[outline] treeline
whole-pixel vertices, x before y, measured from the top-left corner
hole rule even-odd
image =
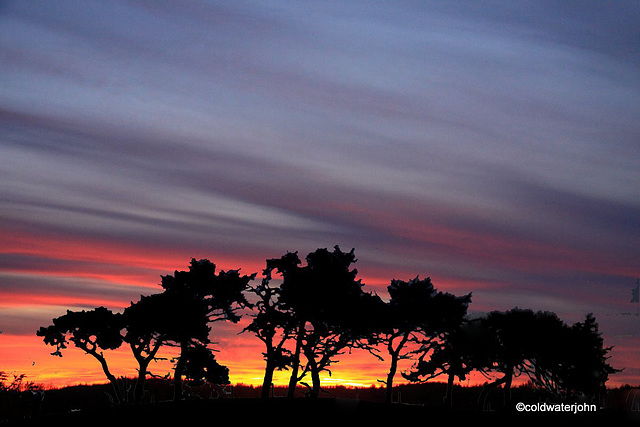
[[[387,299],[365,291],[353,265],[356,261],[354,250],[343,252],[337,245],[333,250],[319,249],[308,254],[303,262],[295,251],[268,261],[259,281],[256,274],[241,275],[240,270],[218,271],[212,261],[192,259],[188,270],[161,277],[162,292],[142,297],[118,314],[102,306],[89,311],[69,311],[36,333],[56,349],[52,354],[60,356],[70,343],[94,357],[109,380],[115,403],[141,403],[150,362],[155,360],[161,347],[170,345],[180,349],[173,370],[173,399],[183,398],[183,381],[229,384],[229,370],[215,360],[210,324],[221,321],[239,322],[243,310],[251,310],[252,321],[242,332],[255,334],[264,344],[265,372],[261,396],[269,399],[274,371],[287,369],[290,373],[286,396],[292,398],[300,383],[308,388],[308,397],[317,398],[321,390],[321,373],[329,370],[341,355],[353,349],[364,349],[387,364],[385,402],[391,402],[394,381],[400,360],[413,359],[413,367],[400,375],[412,382],[424,382],[442,375],[448,379],[444,402],[451,404],[454,378],[464,380],[473,370],[482,373],[489,379],[480,396],[481,403],[492,389],[502,386],[508,402],[513,378],[524,373],[535,387],[563,398],[579,395],[596,398],[604,392],[609,375],[617,371],[608,364],[610,347],[605,347],[595,319],[590,313],[583,322],[567,325],[553,313],[515,308],[505,312],[495,311],[474,319],[467,316],[472,294],[458,296],[437,290],[429,279],[390,280]],[[104,351],[116,349],[128,345],[138,365],[138,376],[131,391],[122,387],[110,370]],[[311,384],[302,380],[311,377]]]

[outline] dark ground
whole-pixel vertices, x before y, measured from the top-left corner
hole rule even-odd
[[[42,415],[26,421],[16,421],[5,425],[18,426],[87,426],[96,425],[133,426],[163,426],[205,423],[234,426],[323,425],[333,426],[359,425],[391,426],[402,425],[444,425],[452,423],[456,426],[473,425],[505,425],[516,426],[524,424],[581,426],[590,425],[614,426],[623,425],[640,425],[640,417],[632,418],[632,414],[612,411],[600,411],[595,414],[532,414],[435,409],[422,406],[402,404],[387,405],[375,402],[328,398],[315,400],[299,399],[291,401],[281,398],[264,401],[253,398],[238,398],[234,399],[201,400],[147,404],[140,407],[80,411],[62,414],[52,414]]]
[[[160,384],[151,384],[150,391],[156,393],[139,407],[110,405],[107,393],[110,387],[103,385],[68,387],[63,389],[46,391],[44,397],[34,406],[34,396],[24,395],[12,401],[4,401],[1,426],[94,426],[111,425],[119,427],[132,426],[165,426],[201,423],[229,426],[327,425],[333,427],[348,425],[396,426],[401,424],[427,426],[501,425],[517,426],[528,425],[605,426],[640,425],[640,390],[636,388],[616,389],[609,392],[596,413],[521,413],[512,408],[498,408],[502,397],[499,391],[492,396],[493,410],[481,410],[477,404],[478,387],[460,387],[454,391],[454,408],[446,408],[441,404],[444,385],[438,384],[399,386],[402,403],[397,403],[397,394],[392,405],[381,403],[385,391],[375,387],[359,390],[341,387],[329,389],[322,399],[311,400],[301,395],[292,400],[283,399],[283,390],[275,389],[275,398],[264,400],[258,398],[259,389],[247,386],[233,387],[233,397],[217,398],[221,393],[211,390],[191,390],[191,399],[178,402],[170,402],[170,387]],[[545,400],[531,389],[514,389],[513,401],[531,403]]]

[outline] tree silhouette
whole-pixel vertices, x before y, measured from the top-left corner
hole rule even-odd
[[[287,326],[285,339],[291,336],[295,341],[295,349],[294,353],[290,355],[288,362],[291,368],[291,373],[288,387],[287,398],[293,398],[296,386],[299,380],[303,378],[305,372],[299,377],[300,359],[303,342],[305,338],[305,327],[307,320],[303,315],[304,310],[295,311],[298,305],[296,292],[286,291],[283,299],[283,289],[291,290],[294,286],[304,286],[303,282],[304,278],[302,272],[301,261],[298,256],[297,252],[288,252],[280,258],[269,259],[266,261],[267,265],[266,272],[269,278],[274,270],[282,276],[282,280],[274,307],[286,313],[285,319]],[[262,316],[261,321],[266,321],[270,322],[265,330],[269,335],[271,330],[278,327],[274,322],[278,320],[268,316]],[[272,375],[273,371],[266,372],[265,376]],[[275,352],[272,357],[278,357]],[[287,298],[293,301],[286,302]],[[272,360],[271,365],[276,364]],[[265,307],[262,304],[258,307]]]
[[[402,376],[413,382],[424,382],[441,375],[448,375],[448,385],[444,400],[448,405],[452,404],[452,385],[455,377],[462,380],[474,369],[489,378],[497,374],[490,382],[484,385],[478,400],[484,407],[488,393],[502,385],[504,406],[509,408],[512,379],[526,373],[534,386],[551,394],[566,399],[573,396],[589,395],[597,399],[604,391],[609,375],[619,371],[608,364],[608,354],[612,347],[604,347],[595,318],[589,313],[584,321],[568,326],[555,313],[516,308],[505,312],[493,311],[480,318],[466,320],[434,348],[428,359],[421,356],[409,372]]]
[[[173,275],[162,276],[161,285],[165,290],[168,306],[164,308],[165,315],[171,315],[165,318],[163,328],[158,330],[164,335],[164,341],[176,343],[181,348],[174,372],[174,399],[179,400],[182,396],[182,381],[189,355],[200,354],[196,348],[205,347],[209,344],[210,322],[225,321],[238,322],[241,317],[237,312],[242,308],[251,306],[244,295],[250,281],[254,279],[255,275],[240,275],[239,270],[220,271],[216,275],[216,265],[206,259],[197,260],[192,258],[188,271],[175,271]]]
[[[272,285],[272,273],[278,263],[272,259],[263,271],[263,278],[257,286],[249,287],[249,291],[257,296],[258,300],[254,305],[255,314],[253,320],[244,330],[255,334],[265,345],[266,349],[263,355],[266,363],[261,394],[262,399],[268,398],[272,386],[274,371],[286,369],[292,365],[293,357],[290,351],[284,346],[293,335],[296,324],[295,319],[292,313],[283,308],[279,301],[280,293],[280,288]],[[292,261],[299,264],[299,260],[296,254],[289,253],[279,260],[281,264],[280,269],[284,270],[284,264]]]
[[[134,403],[139,404],[142,400],[149,365],[157,356],[159,350],[164,344],[178,345],[181,349],[175,368],[174,381],[174,398],[179,399],[182,394],[182,380],[186,368],[191,376],[196,366],[203,369],[209,379],[218,378],[225,382],[222,370],[211,353],[207,356],[205,348],[209,343],[210,322],[225,320],[238,322],[240,318],[237,310],[250,305],[243,294],[253,276],[241,276],[237,270],[215,272],[215,265],[209,261],[192,259],[189,271],[176,271],[174,275],[163,276],[161,284],[165,292],[140,297],[139,301],[131,303],[122,314],[115,314],[103,307],[88,311],[76,312],[68,311],[66,315],[53,319],[53,326],[39,328],[37,335],[43,337],[46,344],[57,346],[54,355],[62,356],[61,352],[70,342],[98,360],[114,389],[116,401],[123,402],[129,398],[118,386],[115,376],[111,374],[102,350],[119,348],[124,341],[128,344],[138,365],[138,375],[133,393]],[[198,357],[191,362],[189,357]]]
[[[583,322],[577,322],[571,326],[564,340],[559,344],[560,352],[559,363],[554,365],[560,371],[556,376],[559,380],[559,390],[563,396],[587,395],[598,399],[604,394],[609,375],[621,371],[612,367],[608,362],[610,352],[612,347],[604,347],[604,340],[601,335],[595,318],[592,314],[588,314]]]
[[[502,385],[504,396],[504,405],[510,405],[511,387],[514,376],[520,375],[525,369],[525,364],[534,354],[536,347],[540,345],[539,335],[544,332],[538,330],[538,318],[548,314],[541,312],[536,313],[528,309],[515,308],[506,312],[491,311],[482,321],[493,336],[484,348],[493,361],[490,365],[479,369],[483,373],[494,371],[502,376],[485,385],[480,395],[479,400],[483,406],[490,391]]]
[[[289,253],[278,259],[267,260],[267,268],[281,274],[283,279],[281,284],[278,302],[283,310],[288,311],[293,316],[294,326],[291,334],[295,342],[295,349],[291,357],[291,374],[288,392],[288,397],[293,397],[296,385],[308,372],[313,380],[309,396],[316,398],[320,390],[320,373],[326,371],[330,373],[329,366],[336,361],[336,357],[344,352],[346,348],[358,345],[360,326],[366,322],[354,315],[362,312],[361,305],[374,297],[365,297],[360,280],[356,280],[357,270],[349,267],[356,262],[354,249],[347,253],[341,251],[336,245],[333,251],[321,248],[306,255],[306,266],[301,266],[301,262],[296,253]],[[301,354],[306,358],[304,369],[299,372]]]
[[[208,319],[203,301],[181,294],[175,294],[167,292],[140,297],[139,301],[126,308],[123,315],[127,329],[124,339],[129,345],[138,364],[138,377],[134,391],[134,403],[140,403],[144,392],[144,387],[149,365],[156,357],[157,353],[163,345],[172,342],[180,343],[196,340],[207,341],[209,332]]]
[[[487,328],[477,319],[465,319],[458,328],[446,335],[444,339],[435,345],[431,354],[422,353],[410,370],[402,374],[404,378],[412,382],[425,382],[443,375],[447,375],[447,385],[443,402],[448,406],[453,406],[453,384],[456,377],[463,382],[469,373],[477,368],[481,369],[490,365],[492,361],[486,348],[494,337],[490,336]]]
[[[577,362],[574,358],[570,349],[573,334],[570,327],[551,312],[540,312],[525,311],[530,318],[530,326],[528,330],[523,330],[531,344],[523,352],[522,371],[527,374],[535,386],[553,395],[568,397],[565,393],[566,371],[568,366]]]
[[[53,324],[47,327],[42,327],[36,332],[37,336],[43,337],[45,344],[55,346],[57,350],[51,354],[62,357],[62,350],[66,349],[69,342],[93,357],[99,362],[105,375],[111,384],[116,402],[124,402],[126,397],[118,385],[116,377],[110,372],[107,361],[102,350],[111,350],[119,348],[124,340],[121,332],[125,325],[122,315],[116,314],[104,307],[99,307],[89,311],[75,312],[68,310],[66,314],[53,319]]]
[[[385,325],[379,336],[379,340],[386,348],[391,360],[388,374],[385,382],[386,386],[385,402],[390,403],[392,397],[393,383],[397,370],[399,361],[410,357],[415,352],[422,354],[421,358],[432,352],[435,346],[444,339],[446,335],[457,329],[462,322],[471,299],[471,294],[461,297],[457,297],[451,294],[437,291],[434,287],[430,278],[422,279],[416,278],[407,281],[393,279],[387,289],[390,296],[390,300],[385,311]]]
[[[482,321],[492,336],[481,350],[476,349],[476,354],[485,354],[485,361],[494,360],[478,370],[482,372],[496,372],[503,375],[483,387],[479,400],[483,405],[488,393],[499,385],[503,385],[504,401],[505,405],[510,406],[510,389],[513,378],[523,373],[529,377],[534,385],[553,394],[565,397],[585,394],[595,396],[603,392],[609,374],[618,372],[607,363],[609,347],[604,347],[595,318],[588,314],[584,322],[579,322],[570,327],[557,317],[556,313],[515,308],[505,312],[494,311],[489,313]]]

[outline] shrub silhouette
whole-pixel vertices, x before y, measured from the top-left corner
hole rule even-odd
[[[229,369],[221,365],[216,361],[212,350],[204,345],[199,344],[195,344],[187,348],[185,358],[185,363],[183,372],[185,377],[196,384],[200,384],[206,382],[213,384],[220,384],[224,385],[229,384]]]

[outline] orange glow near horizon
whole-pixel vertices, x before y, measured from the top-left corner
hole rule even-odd
[[[91,356],[71,346],[63,351],[63,357],[52,356],[53,347],[48,346],[35,336],[1,336],[0,358],[3,362],[3,371],[11,375],[25,373],[27,381],[31,381],[48,389],[76,385],[105,383],[107,380],[98,362]],[[324,386],[338,385],[349,387],[363,387],[381,386],[379,379],[386,378],[387,364],[362,351],[356,350],[334,366],[331,375],[324,373],[320,376]],[[222,350],[215,356],[221,364],[230,368],[230,383],[257,386],[262,386],[264,371],[264,361],[260,358],[260,342],[253,336],[256,346],[249,349],[252,354],[245,354],[241,351],[231,349],[227,351]],[[111,372],[118,377],[122,376],[133,378],[136,374],[136,364],[128,348],[124,346],[119,349],[105,352]],[[154,374],[163,375],[172,372],[172,365],[168,360],[150,365],[150,369]],[[274,385],[284,386],[288,384],[290,372],[286,371],[274,372]],[[159,357],[170,358],[176,354],[174,349],[165,346]],[[395,379],[395,384],[406,383],[399,373]],[[404,363],[401,367],[408,368],[411,363]]]
[[[0,335],[0,358],[3,362],[2,371],[10,375],[26,374],[26,380],[48,389],[83,384],[98,384],[108,382],[99,364],[93,357],[71,346],[63,352],[63,358],[51,355],[53,348],[44,344],[41,337],[31,336]],[[380,361],[362,350],[355,350],[340,359],[331,369],[331,375],[323,372],[321,379],[323,386],[335,385],[365,388],[383,385],[378,380],[385,379],[389,367],[387,361]],[[261,343],[253,336],[247,338],[247,342],[254,341],[251,346],[231,347],[219,346],[216,357],[220,364],[229,367],[231,384],[262,386],[264,371],[264,362],[261,358]],[[105,352],[111,372],[118,377],[134,378],[136,374],[136,365],[129,348],[123,345],[120,349]],[[150,371],[158,375],[172,374],[171,357],[176,356],[176,348],[164,347],[159,356],[168,359],[151,364]],[[489,380],[478,372],[472,372],[465,381],[461,382],[456,379],[456,384],[467,386],[481,385]],[[274,386],[287,386],[290,372],[283,371],[274,373]],[[394,380],[395,385],[408,384],[399,373],[411,367],[411,361],[403,361]],[[614,374],[606,385],[615,387],[630,383],[623,377]],[[525,375],[514,380],[514,386],[528,382]],[[443,376],[431,381],[442,382],[447,379]]]
[[[160,275],[187,268],[192,255],[171,250],[122,244],[100,243],[56,236],[38,236],[14,232],[0,231],[0,254],[24,255],[67,262],[55,268],[46,265],[39,269],[20,266],[6,269],[0,273],[15,278],[22,275],[34,278],[67,278],[77,281],[93,281],[114,289],[149,289],[148,293],[159,292]],[[128,305],[130,301],[115,295],[101,295],[98,291],[93,294],[81,295],[60,293],[58,289],[47,289],[47,293],[33,293],[28,287],[0,290],[0,319],[10,319],[16,314],[45,323],[38,324],[30,335],[0,333],[0,370],[9,374],[25,374],[27,380],[49,388],[80,384],[104,383],[106,379],[98,363],[94,358],[71,346],[65,350],[62,358],[51,356],[53,348],[44,344],[35,334],[36,327],[49,325],[52,319],[75,307],[90,307],[105,306],[115,311]],[[217,360],[230,369],[231,383],[261,386],[264,373],[263,346],[257,338],[249,334],[236,335],[242,330],[243,322],[238,325],[224,326],[222,334],[213,334]],[[354,351],[345,355],[333,366],[331,375],[323,375],[323,384],[364,387],[381,385],[378,380],[386,377],[388,364],[362,351]],[[458,293],[501,288],[504,284],[445,278],[433,278],[435,287],[441,290]],[[136,364],[128,348],[124,346],[120,350],[106,352],[108,362],[114,375],[132,377],[136,375]],[[219,270],[241,267],[244,274],[258,273],[257,280],[264,266],[264,260],[237,259],[211,254],[209,259],[217,265]],[[358,270],[367,291],[375,290],[384,300],[387,296],[386,289],[392,277],[383,277],[383,270],[370,275]],[[613,375],[608,385],[613,386],[637,382],[638,374]],[[152,372],[163,375],[171,372],[170,361],[151,365]],[[275,385],[287,385],[289,372],[275,372]],[[634,361],[633,349],[621,347],[621,361]],[[486,378],[474,373],[464,385],[482,384]],[[86,269],[74,268],[73,262],[84,262],[90,264]],[[399,373],[395,380],[397,385],[405,382]],[[405,362],[399,370],[410,368],[410,362]],[[407,281],[418,274],[398,278]],[[166,348],[164,357],[172,351]]]

